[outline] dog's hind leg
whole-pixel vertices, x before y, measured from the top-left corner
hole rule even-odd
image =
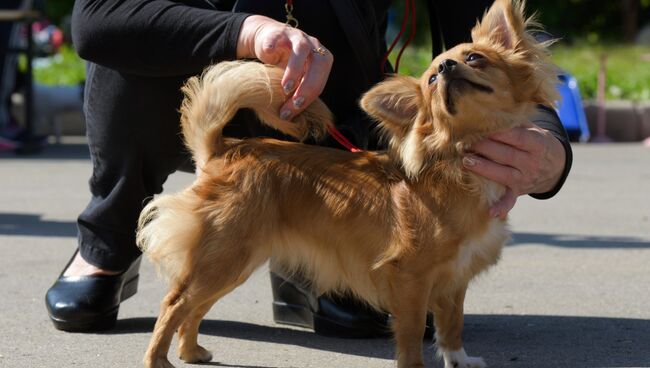
[[[212,353],[198,344],[198,331],[200,323],[205,315],[216,301],[216,299],[213,299],[204,303],[193,310],[179,328],[178,333],[178,354],[181,359],[188,363],[198,363],[211,361],[212,357]]]
[[[199,268],[187,284],[180,283],[173,286],[161,304],[161,311],[155,326],[153,334],[144,360],[146,368],[173,368],[167,357],[174,333],[178,328],[179,336],[179,345],[178,349],[180,358],[187,362],[206,362],[211,360],[212,356],[210,352],[197,343],[198,330],[201,320],[211,307],[218,299],[227,294],[240,284],[245,281],[250,273],[243,275],[239,273],[228,273],[232,268],[223,267],[224,272],[217,277],[214,272],[204,272]],[[217,269],[221,268],[217,265]]]
[[[160,314],[156,322],[153,334],[147,351],[145,355],[144,362],[145,367],[150,368],[173,368],[173,365],[167,360],[168,351],[175,331],[191,311],[191,302],[187,288],[184,284],[179,283],[172,287],[162,302]]]
[[[438,347],[438,354],[442,356],[445,368],[483,368],[487,366],[481,357],[469,357],[465,352],[462,343],[462,334],[464,319],[463,309],[466,287],[465,285],[451,295],[437,295],[430,300],[430,308],[433,313],[436,333],[436,343]]]
[[[204,362],[211,360],[211,355],[208,351],[197,344],[197,337],[200,321],[217,299],[233,289],[236,284],[237,275],[223,274],[218,278],[206,284],[206,278],[214,275],[213,273],[201,274],[202,270],[198,270],[182,282],[178,282],[173,285],[161,304],[160,314],[156,323],[150,343],[144,359],[145,367],[150,368],[173,368],[167,357],[174,333],[179,328],[179,351],[183,360],[195,362]]]
[[[225,289],[217,291],[216,294],[210,293],[209,299],[196,307],[190,313],[180,327],[178,331],[178,354],[181,359],[188,363],[199,363],[211,361],[212,357],[211,352],[199,345],[198,340],[199,327],[202,320],[205,315],[217,301],[238,286],[242,282],[236,282],[229,285]],[[242,281],[248,278],[245,276]]]
[[[163,302],[160,315],[145,361],[147,363],[152,360],[165,361],[174,331],[178,328],[179,340],[178,350],[180,358],[188,363],[207,362],[211,360],[212,354],[197,343],[199,325],[204,316],[217,301],[243,283],[257,267],[267,259],[267,248],[260,246],[256,247],[252,244],[260,244],[241,237],[232,236],[236,226],[231,226],[226,234],[222,233],[204,242],[201,246],[201,251],[194,255],[193,261],[185,267],[188,273],[186,286],[173,288]],[[245,232],[234,232],[240,234],[245,234]]]
[[[394,332],[397,348],[397,356],[398,368],[424,368],[422,357],[422,343],[425,330],[428,298],[428,293],[423,293],[427,288],[421,288],[425,281],[413,278],[403,278],[393,289],[389,303],[390,312],[394,318],[392,327]]]

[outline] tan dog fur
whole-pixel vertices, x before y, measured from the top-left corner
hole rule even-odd
[[[182,107],[182,131],[197,164],[197,180],[181,193],[159,196],[148,204],[141,215],[137,243],[171,281],[144,362],[148,368],[172,367],[167,356],[174,332],[178,329],[180,358],[188,362],[210,361],[212,354],[197,344],[198,324],[213,304],[246,280],[253,271],[272,256],[288,269],[306,274],[318,292],[351,292],[375,307],[392,313],[399,368],[422,367],[422,339],[427,311],[433,311],[438,348],[446,367],[484,367],[483,359],[467,357],[462,347],[463,301],[468,284],[474,276],[496,263],[508,234],[505,221],[489,216],[488,207],[502,196],[504,187],[466,172],[462,166],[463,150],[485,135],[523,123],[539,104],[552,105],[555,99],[554,72],[541,45],[525,32],[524,5],[517,1],[498,0],[472,32],[473,44],[462,44],[437,57],[421,78],[392,77],[367,92],[360,103],[366,112],[376,119],[390,141],[390,151],[357,153],[270,139],[227,139],[220,136],[223,127],[240,107],[253,108],[265,123],[295,137],[322,136],[332,117],[322,101],[313,104],[292,123],[277,119],[277,111],[285,98],[280,85],[281,69],[252,62],[226,62],[208,69],[201,78],[192,78],[185,87],[186,98]],[[456,61],[456,76],[493,90],[479,90],[465,82],[452,82],[440,75],[430,84],[431,75],[437,75],[440,63],[447,58]],[[479,62],[467,62],[468,54],[481,54]]]

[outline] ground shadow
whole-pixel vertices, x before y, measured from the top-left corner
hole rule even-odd
[[[274,366],[266,365],[268,366],[248,365],[244,365],[225,363],[220,362],[216,361],[210,361],[212,362],[202,363],[187,363],[189,364],[203,366],[210,366],[228,368],[281,368],[279,367]]]
[[[594,236],[582,235],[560,234],[544,234],[516,232],[512,234],[512,239],[509,243],[510,246],[531,243],[570,248],[601,249],[611,248],[626,249],[641,249],[650,248],[650,241],[646,239],[635,237],[613,236]]]
[[[27,236],[62,237],[76,237],[77,233],[76,222],[62,221],[55,221],[43,220],[41,215],[33,214],[0,213],[0,235],[17,236],[15,235]]]
[[[560,367],[585,368],[602,367],[650,367],[650,320],[590,317],[490,315],[466,315],[464,338],[468,353],[482,356],[491,366],[537,368]],[[307,331],[256,325],[242,322],[207,320],[201,326],[201,334],[238,339],[284,344],[359,356],[387,359],[393,359],[394,351],[392,339],[357,339],[353,340],[322,337]],[[152,331],[156,319],[150,318],[121,319],[111,334],[120,334]],[[433,349],[430,341],[425,341],[425,356],[429,367],[433,362]],[[233,367],[224,363],[216,363],[217,366]]]
[[[85,160],[90,159],[90,155],[88,145],[84,143],[68,143],[64,144],[54,144],[46,145],[41,152],[30,154],[17,154],[13,152],[0,152],[0,160],[16,159],[27,160]]]
[[[208,362],[206,363],[199,363],[200,365],[209,366],[221,367],[228,368],[279,368],[277,367],[270,366],[244,365],[230,364],[226,363],[216,362]]]
[[[319,350],[329,351],[352,355],[388,359],[392,359],[394,355],[394,348],[391,339],[386,338],[368,339],[346,339],[321,336],[306,330],[292,329],[280,326],[274,327],[234,321],[204,320],[201,325],[200,334],[253,341],[270,342],[287,345],[294,345]],[[151,332],[155,323],[155,318],[133,318],[118,321],[115,328],[107,333],[112,334],[119,334]]]

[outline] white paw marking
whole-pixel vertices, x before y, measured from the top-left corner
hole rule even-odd
[[[460,350],[452,351],[443,350],[442,354],[444,362],[444,368],[483,368],[487,367],[487,366],[483,359],[479,357],[468,357],[463,347]]]

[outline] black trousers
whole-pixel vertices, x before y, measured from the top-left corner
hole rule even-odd
[[[183,146],[179,133],[179,117],[177,111],[182,96],[179,90],[184,78],[150,78],[128,75],[94,64],[88,64],[84,107],[88,142],[94,171],[89,181],[92,197],[88,205],[78,218],[78,231],[79,249],[84,259],[101,268],[117,271],[125,269],[141,254],[135,244],[135,235],[138,216],[148,197],[162,191],[162,186],[169,174],[173,173],[184,159]]]
[[[187,167],[190,157],[183,145],[180,132],[180,116],[178,112],[183,96],[180,89],[187,77],[148,77],[126,74],[95,64],[88,64],[84,109],[87,127],[87,137],[94,171],[89,181],[92,196],[88,205],[78,218],[78,233],[79,249],[83,258],[92,264],[107,270],[120,271],[125,269],[141,254],[135,243],[137,219],[148,199],[161,192],[168,176],[182,166]],[[256,137],[263,136],[284,139],[289,139],[277,132],[260,124],[251,111],[239,111],[234,120],[224,129],[224,135],[236,137]],[[352,142],[363,147],[367,146],[367,124],[352,116],[340,128]],[[337,143],[329,140],[321,144],[337,147]]]

